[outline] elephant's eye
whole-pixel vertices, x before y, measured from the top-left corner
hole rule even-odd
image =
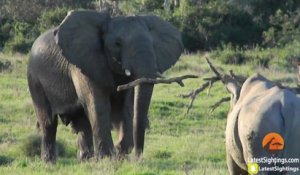
[[[119,47],[121,46],[121,42],[120,41],[116,41],[115,44],[118,48]]]
[[[120,47],[122,42],[121,37],[116,37],[115,40],[115,44],[114,42],[115,46]]]

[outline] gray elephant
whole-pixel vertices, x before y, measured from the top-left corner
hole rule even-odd
[[[59,26],[42,34],[33,44],[28,66],[28,82],[42,137],[42,148],[41,157],[45,162],[55,162],[55,142],[58,117],[68,126],[69,122],[78,135],[78,157],[82,160],[94,155],[98,158],[115,154],[111,133],[111,125],[117,130],[118,138],[117,148],[121,154],[129,153],[134,145],[137,158],[143,154],[145,130],[147,119],[147,115],[154,85],[145,83],[137,86],[132,90],[117,92],[117,86],[142,77],[156,78],[157,73],[162,73],[173,65],[177,61],[183,50],[180,33],[169,23],[155,16],[147,16],[111,17],[106,11],[100,12],[84,10],[70,12]]]

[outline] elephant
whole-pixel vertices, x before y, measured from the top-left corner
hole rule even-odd
[[[248,174],[247,167],[248,163],[258,163],[259,167],[274,167],[276,163],[274,162],[256,162],[252,160],[260,158],[270,158],[274,157],[290,159],[291,158],[300,158],[299,144],[298,140],[300,137],[300,98],[292,91],[271,81],[259,74],[255,74],[246,79],[241,88],[235,81],[227,81],[226,86],[228,90],[232,95],[231,106],[231,110],[228,115],[225,136],[226,142],[227,165],[231,175]],[[263,145],[264,138],[271,133],[275,133],[280,135],[283,139],[285,143],[277,143],[273,142],[275,137],[270,138],[267,143]],[[276,152],[270,152],[265,148],[270,146],[271,144],[284,145],[283,150],[279,150]],[[261,171],[259,174],[299,174],[299,172],[292,171],[274,172]],[[283,166],[300,167],[299,161],[293,164],[285,163]],[[277,162],[280,166],[283,164]]]
[[[38,122],[40,127],[42,140],[41,149],[41,159],[46,162],[55,162],[55,141],[59,116],[65,125],[71,124],[78,136],[78,159],[84,160],[93,156],[97,159],[114,156],[118,153],[127,155],[134,147],[136,157],[141,159],[144,147],[145,130],[148,119],[148,112],[154,85],[149,83],[140,84],[133,89],[117,92],[117,86],[143,77],[150,78],[156,78],[176,63],[183,50],[183,46],[180,32],[168,22],[156,16],[111,16],[108,11],[74,10],[69,12],[60,25],[41,34],[35,41],[32,47],[28,64],[27,76],[29,88]],[[118,137],[117,142],[114,147],[111,132],[112,126],[116,129]]]

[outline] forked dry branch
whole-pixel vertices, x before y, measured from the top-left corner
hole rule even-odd
[[[184,85],[183,80],[193,78],[198,78],[198,76],[196,75],[183,75],[185,76],[176,77],[165,79],[160,79],[142,78],[138,79],[131,82],[127,84],[121,85],[117,87],[117,91],[121,91],[129,89],[134,87],[138,85],[143,83],[158,84],[165,84],[178,83],[182,88]]]
[[[180,95],[180,97],[185,98],[191,98],[191,100],[188,106],[187,113],[188,114],[193,105],[194,101],[196,98],[198,94],[199,94],[207,88],[211,89],[210,88],[214,83],[220,80],[219,78],[215,77],[210,77],[212,78],[208,78],[204,80],[208,81],[203,84],[198,88],[187,94],[184,94]]]
[[[207,88],[208,88],[208,93],[213,84],[219,81],[221,81],[225,86],[230,82],[232,82],[236,84],[241,87],[242,87],[243,83],[246,81],[247,77],[241,75],[237,75],[231,70],[230,69],[229,74],[223,74],[218,71],[212,64],[207,57],[206,60],[210,69],[214,72],[215,76],[207,78],[203,78],[206,82],[200,86],[200,87],[187,94],[183,94],[179,97],[186,98],[191,98],[191,100],[188,106],[186,115],[187,114],[188,114],[190,110],[193,106],[193,104],[198,94],[199,94]],[[300,85],[297,85],[297,87],[293,87],[285,86],[279,83],[275,83],[273,84],[283,89],[288,89],[295,93],[296,94],[300,94]],[[214,104],[210,106],[210,112],[212,112],[223,103],[231,100],[231,98],[229,97],[224,97]]]
[[[210,108],[210,112],[212,112],[217,108],[223,103],[231,100],[231,97],[225,97],[221,99],[217,102],[209,107]]]
[[[212,64],[209,60],[207,57],[206,60],[210,69],[214,72],[215,76],[207,78],[204,78],[205,81],[207,81],[198,88],[187,94],[180,95],[180,97],[185,98],[191,98],[191,100],[188,106],[186,114],[188,114],[190,110],[193,106],[193,104],[198,94],[199,94],[207,88],[208,88],[208,92],[210,92],[210,89],[213,85],[215,83],[219,81],[220,81],[224,84],[225,84],[229,81],[234,81],[241,85],[243,84],[243,83],[246,79],[246,77],[239,75],[235,75],[232,70],[228,71],[231,73],[229,75],[220,73]],[[229,101],[230,101],[230,97],[227,97],[223,98],[216,103],[210,106],[211,112],[212,112],[223,103]]]

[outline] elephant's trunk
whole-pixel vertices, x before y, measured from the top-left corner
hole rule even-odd
[[[134,111],[133,128],[133,132],[135,149],[135,153],[138,158],[140,157],[143,151],[144,147],[144,143],[145,129],[148,121],[147,116],[150,103],[154,84],[141,84],[135,87],[134,104]]]

